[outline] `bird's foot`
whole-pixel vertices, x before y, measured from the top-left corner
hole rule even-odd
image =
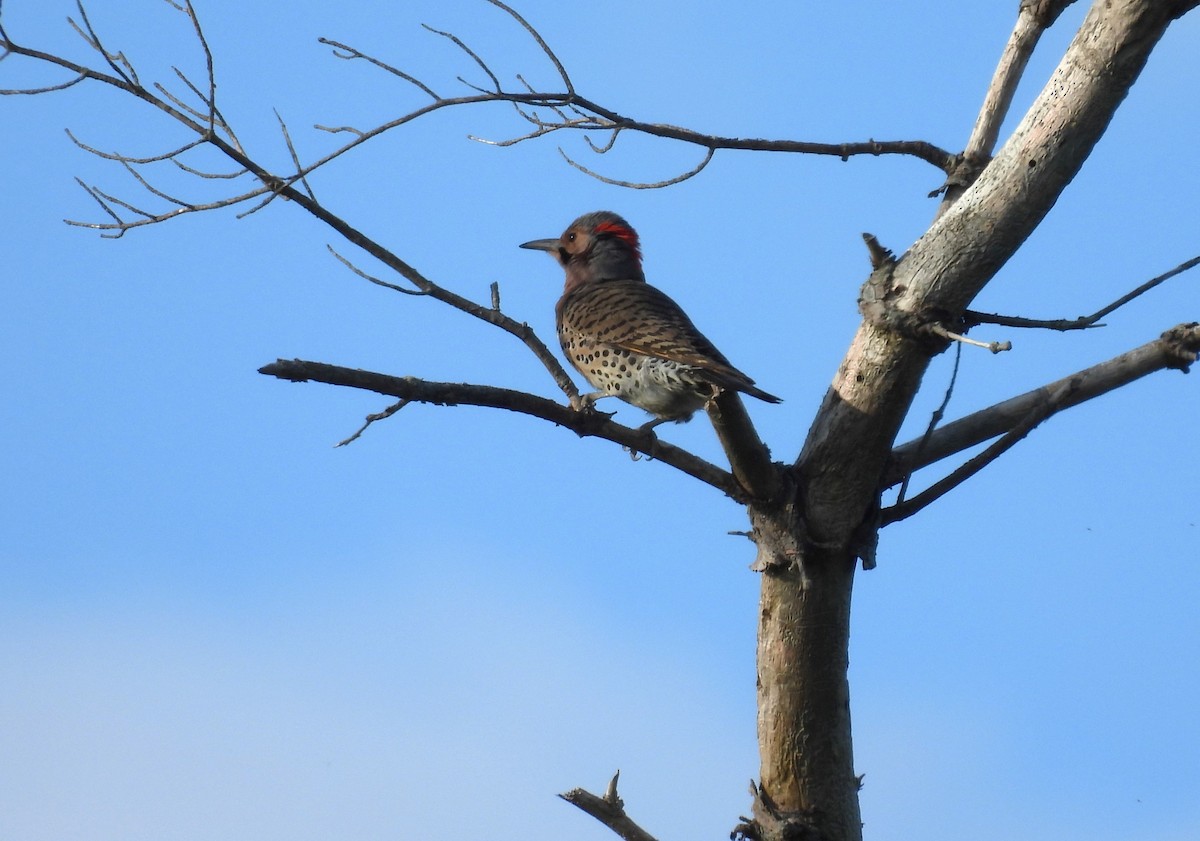
[[[655,431],[656,427],[670,419],[657,418],[638,427],[636,432],[649,439],[648,446],[637,449],[630,447],[623,448],[630,454],[632,460],[636,461],[641,459],[643,455],[650,460],[656,459],[659,440]]]
[[[648,433],[656,437],[654,430],[656,427],[673,419],[669,418],[656,418],[643,424],[636,429],[641,434],[646,434]]]
[[[572,400],[572,408],[581,412],[591,412],[606,417],[612,417],[616,412],[607,412],[601,411],[595,408],[596,401],[608,397],[613,396],[601,391],[580,395]]]

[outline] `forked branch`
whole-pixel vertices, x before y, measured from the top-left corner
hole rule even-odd
[[[559,797],[577,807],[601,822],[625,841],[656,841],[653,837],[630,819],[625,813],[623,802],[617,793],[619,770],[611,780],[603,796],[598,796],[581,788],[577,788],[559,795]]]

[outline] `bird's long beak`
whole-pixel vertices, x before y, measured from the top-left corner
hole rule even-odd
[[[530,241],[520,244],[520,248],[545,251],[553,254],[558,251],[561,241],[557,238],[551,238],[549,239],[542,239]]]

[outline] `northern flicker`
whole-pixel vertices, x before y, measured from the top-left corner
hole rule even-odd
[[[555,306],[558,337],[566,358],[598,391],[584,396],[585,405],[605,396],[615,396],[656,416],[644,429],[666,421],[685,421],[723,390],[739,391],[774,404],[781,399],[756,387],[752,379],[732,365],[694,325],[678,304],[644,279],[638,234],[622,217],[607,210],[585,214],[573,222],[559,238],[523,242],[522,248],[547,251],[563,266],[566,276],[563,294]]]

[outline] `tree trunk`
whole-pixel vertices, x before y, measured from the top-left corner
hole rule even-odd
[[[856,558],[845,553],[824,553],[818,562],[808,562],[806,569],[765,570],[762,579],[758,652],[758,734],[762,753],[761,780],[755,805],[755,817],[762,841],[793,839],[861,839],[858,781],[854,774],[847,672],[851,591]]]
[[[1197,0],[1097,0],[1057,69],[1003,149],[901,259],[872,276],[889,295],[878,298],[902,318],[865,320],[838,371],[798,459],[784,478],[783,502],[751,504],[750,513],[763,573],[758,648],[758,688],[761,777],[755,793],[753,825],[739,828],[744,836],[762,841],[860,841],[862,833],[852,749],[848,685],[849,612],[856,559],[873,542],[878,529],[873,516],[895,437],[936,347],[897,326],[957,316],[1014,253],[1050,209],[1087,158],[1172,19],[1197,5]]]

